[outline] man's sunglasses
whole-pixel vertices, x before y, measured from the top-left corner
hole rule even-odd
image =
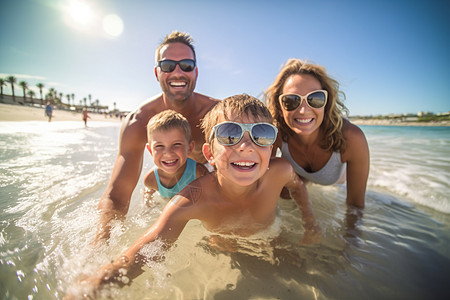
[[[179,65],[180,69],[185,72],[189,72],[193,71],[196,65],[195,61],[191,59],[185,59],[178,61],[171,60],[167,59],[168,60],[162,60],[157,63],[157,66],[164,72],[169,73],[174,71],[176,67],[176,65]]]
[[[328,94],[326,90],[317,90],[309,93],[304,96],[289,93],[280,95],[279,99],[283,108],[287,111],[291,111],[295,109],[300,106],[303,100],[306,100],[308,106],[314,109],[322,108],[326,105],[327,99]]]
[[[250,123],[250,124],[227,121],[214,126],[210,136],[209,141],[211,143],[214,134],[215,134],[217,141],[221,144],[225,146],[230,146],[238,144],[242,138],[245,132],[248,131],[252,140],[256,145],[261,146],[268,146],[272,145],[275,141],[277,136],[278,129],[273,125],[269,123]]]

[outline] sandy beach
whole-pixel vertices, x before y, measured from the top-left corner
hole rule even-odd
[[[44,108],[34,107],[28,106],[16,105],[4,104],[0,103],[0,121],[47,121]],[[82,122],[82,114],[80,113],[54,109],[53,112],[52,122],[63,121],[78,121]],[[113,122],[121,122],[120,118],[110,117],[106,117],[103,114],[89,113],[88,123],[92,121]]]

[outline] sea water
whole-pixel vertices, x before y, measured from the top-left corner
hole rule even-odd
[[[447,285],[450,280],[450,127],[426,127],[362,126],[370,147],[371,164],[366,196],[366,207],[362,210],[348,209],[345,203],[345,185],[328,186],[308,185],[315,215],[323,230],[322,242],[312,247],[299,244],[303,234],[300,213],[292,200],[279,200],[280,211],[274,226],[257,236],[245,238],[217,236],[206,231],[198,221],[190,221],[174,247],[166,253],[164,261],[148,263],[142,274],[123,287],[108,286],[103,289],[100,298],[117,299],[435,299],[445,299],[450,295]],[[114,222],[110,243],[96,248],[91,246],[98,220],[96,206],[108,182],[117,153],[120,123],[91,122],[87,128],[80,122],[0,122],[0,294],[2,299],[62,299],[68,291],[79,291],[78,279],[85,274],[91,274],[101,266],[115,258],[154,222],[164,206],[164,200],[156,198],[152,207],[144,206],[142,176],[133,195],[127,217],[123,222]],[[156,242],[145,249],[148,255],[162,254]],[[144,153],[144,173],[153,166],[150,154]]]

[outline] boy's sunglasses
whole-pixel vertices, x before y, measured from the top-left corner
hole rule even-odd
[[[176,65],[179,65],[180,69],[185,72],[189,72],[194,70],[196,63],[194,60],[190,59],[185,59],[178,61],[171,60],[167,59],[168,60],[162,60],[157,63],[157,66],[164,72],[169,73],[174,71],[176,67]]]
[[[314,109],[322,108],[326,105],[327,99],[328,94],[326,90],[317,90],[309,93],[304,96],[289,93],[280,95],[279,99],[283,108],[287,111],[291,111],[295,109],[300,106],[303,100],[306,100],[308,106]]]
[[[217,141],[221,144],[225,146],[230,146],[238,144],[242,138],[245,132],[248,131],[254,143],[259,146],[268,146],[272,145],[275,141],[277,136],[278,129],[273,125],[269,123],[250,123],[250,124],[227,121],[214,126],[210,136],[209,141],[211,143],[214,134],[215,134]]]

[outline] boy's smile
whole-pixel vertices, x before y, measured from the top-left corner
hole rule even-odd
[[[175,174],[185,163],[189,153],[192,149],[193,144],[188,141],[187,140],[183,131],[177,128],[172,128],[174,129],[160,130],[155,131],[151,139],[151,143],[148,148],[152,155],[154,163],[159,169],[168,174]]]
[[[257,180],[263,176],[267,169],[269,164],[271,154],[272,146],[266,146],[264,147],[256,145],[251,138],[249,132],[245,132],[241,140],[235,145],[229,146],[225,146],[219,143],[215,137],[210,146],[212,149],[213,162],[217,169],[217,174],[218,178],[228,178],[225,180],[230,181],[239,186],[248,186],[254,184]],[[251,117],[245,116],[241,118],[232,118],[229,120],[225,120],[222,118],[216,123],[218,124],[224,121],[231,121],[246,124],[260,122],[265,120],[255,120]]]

